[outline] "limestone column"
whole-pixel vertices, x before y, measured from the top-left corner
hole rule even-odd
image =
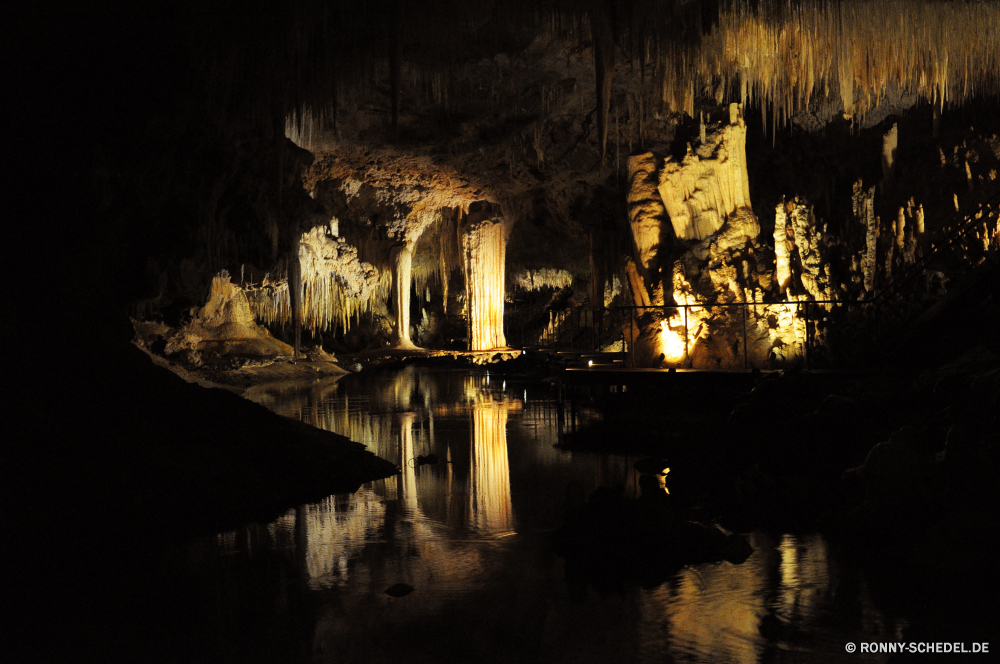
[[[301,266],[299,258],[299,252],[298,241],[295,248],[288,255],[288,263],[289,267],[288,284],[291,307],[291,319],[293,331],[293,359],[297,360],[300,356],[302,317],[302,289]]]
[[[393,345],[404,348],[415,348],[410,338],[409,331],[410,298],[413,248],[409,242],[393,249],[391,256],[393,313],[395,326],[393,332]]]
[[[465,274],[470,350],[485,350],[507,347],[503,330],[505,283],[505,261],[506,241],[503,220],[483,205],[471,211],[465,221],[462,234],[463,265]]]

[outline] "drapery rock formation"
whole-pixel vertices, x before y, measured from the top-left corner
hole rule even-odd
[[[334,218],[329,224],[315,227],[301,235],[298,248],[302,309],[301,322],[314,335],[332,330],[338,326],[346,330],[363,314],[383,310],[390,284],[390,274],[358,259],[358,250],[337,235],[338,221]],[[270,326],[289,326],[292,322],[289,280],[285,277],[266,274],[259,282],[249,281],[243,287],[256,319]]]
[[[478,205],[471,208],[461,228],[463,259],[467,294],[470,350],[486,350],[506,347],[507,343],[503,332],[504,309],[506,238],[503,220],[497,216],[497,211],[485,205]]]
[[[657,264],[661,243],[664,239],[665,224],[667,211],[659,192],[658,159],[652,152],[630,157],[628,161],[629,185],[627,196],[629,218],[641,277],[645,284],[638,280],[632,279],[633,292],[642,291],[636,299],[636,305],[652,304],[663,305],[662,288],[658,288],[658,278],[659,268]],[[651,298],[647,292],[647,284],[655,291]]]
[[[736,210],[751,207],[746,158],[746,128],[739,105],[734,103],[729,106],[729,123],[714,128],[695,149],[689,145],[687,154],[681,161],[667,160],[660,174],[658,188],[677,238],[685,240],[702,240],[717,232]]]

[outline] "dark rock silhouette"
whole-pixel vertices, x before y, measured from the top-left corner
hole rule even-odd
[[[385,593],[393,597],[399,598],[408,595],[414,591],[413,587],[404,583],[398,583],[391,586],[385,590]]]

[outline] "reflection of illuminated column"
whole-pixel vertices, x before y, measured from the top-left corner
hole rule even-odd
[[[486,402],[473,405],[472,460],[472,490],[470,494],[470,509],[473,524],[478,527],[493,530],[512,530],[512,514],[506,432],[507,408],[506,404]]]
[[[403,503],[408,509],[417,509],[417,499],[415,477],[415,464],[411,461],[415,457],[412,433],[413,424],[416,417],[415,413],[409,412],[401,414],[400,453],[402,473],[401,480],[402,484],[401,488]]]
[[[778,548],[781,555],[779,607],[784,619],[798,624],[802,619],[809,621],[819,614],[819,604],[829,595],[831,583],[826,541],[820,536],[814,535],[799,539],[791,535],[786,535]]]

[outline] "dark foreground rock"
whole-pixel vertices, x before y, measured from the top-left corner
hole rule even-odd
[[[107,354],[80,356],[68,367],[66,356],[37,358],[37,371],[17,376],[5,444],[7,531],[5,547],[11,571],[8,600],[16,610],[18,642],[11,652],[15,661],[59,661],[53,653],[68,653],[112,637],[116,624],[121,624],[120,606],[109,598],[130,596],[134,580],[150,572],[161,552],[194,536],[225,530],[252,521],[267,521],[296,506],[333,494],[356,491],[362,483],[398,473],[398,469],[351,440],[278,415],[227,390],[202,388],[158,367],[138,348],[130,347],[109,364]]]

